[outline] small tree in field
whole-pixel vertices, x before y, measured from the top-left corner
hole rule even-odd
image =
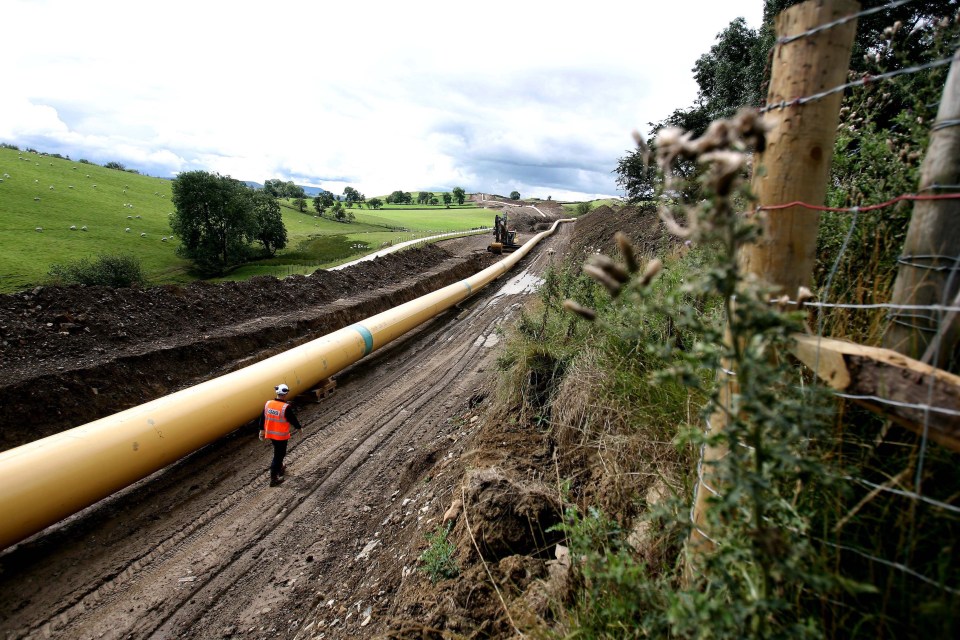
[[[515,200],[520,200],[521,194],[517,191],[515,190],[510,193],[510,199]]]
[[[256,240],[260,242],[268,255],[274,255],[277,250],[285,247],[287,242],[287,232],[283,223],[280,207],[278,201],[264,191],[255,191],[252,195],[253,210],[256,222]]]
[[[463,205],[465,200],[466,194],[463,188],[458,186],[453,189],[452,192],[453,197],[459,205]]]
[[[251,190],[240,181],[228,177],[197,170],[180,174],[172,183],[172,200],[176,210],[171,222],[171,227],[181,241],[180,252],[192,260],[200,271],[207,275],[220,275],[229,267],[244,262],[248,253],[247,242],[256,237],[257,223]]]

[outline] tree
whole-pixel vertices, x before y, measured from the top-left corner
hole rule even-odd
[[[365,201],[365,197],[355,189],[349,186],[345,187],[343,194],[345,202],[349,205],[351,205],[356,202],[361,202]]]
[[[118,162],[113,161],[107,162],[104,166],[105,168],[117,170],[124,171],[126,170],[125,166]]]
[[[519,191],[513,190],[510,194],[510,199],[515,200],[520,200],[521,195],[520,195]]]
[[[465,200],[466,195],[464,189],[458,186],[452,190],[453,197],[459,205],[463,205]]]
[[[334,195],[330,192],[322,189],[313,200],[313,205],[319,216],[323,216],[327,208],[332,207],[335,201]]]
[[[442,194],[442,198],[443,202],[448,209],[453,200],[453,196],[449,193],[445,192]]]
[[[341,203],[339,200],[334,202],[332,210],[333,216],[337,221],[342,221],[345,216],[345,211],[342,201]]]
[[[380,199],[375,197],[369,200],[367,204],[369,208],[376,210],[380,209],[384,203]]]
[[[285,247],[287,242],[287,232],[283,223],[280,206],[277,200],[264,191],[254,191],[251,196],[256,225],[255,239],[261,243],[267,255],[273,256],[277,250]]]
[[[303,214],[306,210],[307,205],[305,197],[297,197],[293,199],[294,206]]]
[[[593,205],[589,202],[581,202],[576,205],[575,211],[579,215],[584,215],[590,211]]]
[[[425,204],[429,203],[431,196],[432,198],[432,193],[428,191],[419,191],[417,198],[417,204]]]
[[[647,158],[643,150],[636,149],[619,159],[615,173],[617,174],[616,183],[624,192],[628,201],[632,203],[640,202],[652,199],[662,182],[661,178],[651,158]]]
[[[248,255],[248,242],[256,236],[257,226],[251,190],[239,181],[228,177],[197,170],[179,174],[172,184],[172,200],[176,210],[171,221],[171,228],[181,241],[180,252],[194,262],[200,272],[207,275],[220,275],[229,267],[242,263]]]
[[[306,198],[306,194],[304,189],[290,181],[285,182],[279,179],[267,179],[264,184],[264,190],[272,196],[276,198]]]

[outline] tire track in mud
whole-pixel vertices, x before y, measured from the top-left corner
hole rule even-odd
[[[414,402],[396,406],[390,414],[381,416],[381,426],[370,433],[337,462],[332,469],[297,499],[264,535],[280,535],[285,522],[311,501],[319,499],[345,486],[350,486],[350,482],[369,458],[390,445],[391,441],[403,436],[407,429],[420,423],[416,419],[423,407],[431,405],[449,386],[451,381],[461,377],[465,369],[475,364],[475,355],[484,341],[473,340],[459,349],[456,357],[444,360],[448,366],[442,376],[430,383],[428,393],[421,394]],[[234,557],[228,565],[223,566],[203,584],[191,593],[190,600],[219,601],[232,586],[251,570],[250,566],[237,568],[236,564],[252,565],[261,554],[253,553]],[[190,611],[178,619],[181,609],[174,611],[157,627],[150,632],[152,637],[168,637],[176,634],[178,629],[198,628],[200,619],[207,613],[205,609]],[[436,337],[427,348],[417,353],[418,361],[436,362],[436,352],[441,351],[451,328],[440,325],[441,335]],[[397,370],[384,386],[391,387],[399,383],[406,388],[410,386],[408,370]],[[337,418],[331,425],[353,422],[358,418],[356,404],[349,413]],[[487,335],[501,323],[503,317],[497,317],[488,321],[480,335]],[[380,390],[370,404],[379,404],[388,393]],[[230,574],[230,579],[219,585],[213,583],[224,573]],[[416,377],[418,385],[437,366]],[[431,339],[433,330],[417,342]],[[490,304],[485,304],[481,310],[487,311]],[[210,589],[214,594],[203,594]],[[308,444],[304,441],[298,449]],[[411,351],[409,345],[404,351]]]
[[[274,580],[262,569],[273,541],[304,528],[314,514],[328,513],[335,523],[336,508],[330,505],[339,492],[381,493],[387,508],[391,505],[377,485],[404,480],[402,471],[391,478],[369,467],[389,465],[395,470],[405,468],[407,444],[413,442],[429,449],[450,443],[436,443],[437,434],[414,434],[418,427],[439,425],[452,404],[442,400],[459,382],[471,386],[469,370],[488,347],[486,339],[519,304],[489,289],[464,303],[464,311],[451,310],[335,377],[344,381],[339,390],[320,404],[300,408],[306,435],[291,449],[287,459],[296,472],[280,490],[266,490],[265,470],[270,458],[264,450],[238,445],[226,447],[227,460],[218,464],[245,468],[222,481],[231,486],[186,523],[181,523],[145,552],[131,554],[130,544],[117,546],[114,556],[129,556],[89,579],[96,584],[63,595],[52,612],[49,608],[31,622],[28,602],[14,630],[5,622],[0,630],[10,637],[175,637],[188,632],[199,637],[220,636],[213,622],[242,618],[258,599],[257,592]],[[210,455],[193,456],[176,464],[173,476],[187,478],[203,474]],[[157,509],[177,510],[176,498],[165,498],[158,489],[149,499],[157,502]],[[543,251],[525,260],[528,270],[543,266]],[[363,396],[362,388],[377,387],[371,396]],[[239,599],[225,596],[238,589],[244,594]],[[342,526],[341,538],[349,537],[348,527]],[[500,288],[512,277],[506,273]]]

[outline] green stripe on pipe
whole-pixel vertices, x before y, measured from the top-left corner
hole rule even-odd
[[[466,286],[468,293],[468,295],[472,294],[472,288],[468,281],[462,281],[462,283]]]
[[[349,328],[356,330],[363,338],[365,345],[364,357],[373,351],[373,337],[371,332],[367,328],[360,324],[355,324]]]

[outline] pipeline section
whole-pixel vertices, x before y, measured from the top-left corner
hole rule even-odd
[[[283,382],[291,388],[291,397],[307,390],[468,297],[513,267],[542,239],[553,233],[560,223],[574,221],[569,219],[556,221],[550,229],[536,235],[509,256],[466,279],[239,370],[69,430],[0,453],[0,549],[6,548],[217,440],[259,416],[266,401],[273,398],[273,385]]]

